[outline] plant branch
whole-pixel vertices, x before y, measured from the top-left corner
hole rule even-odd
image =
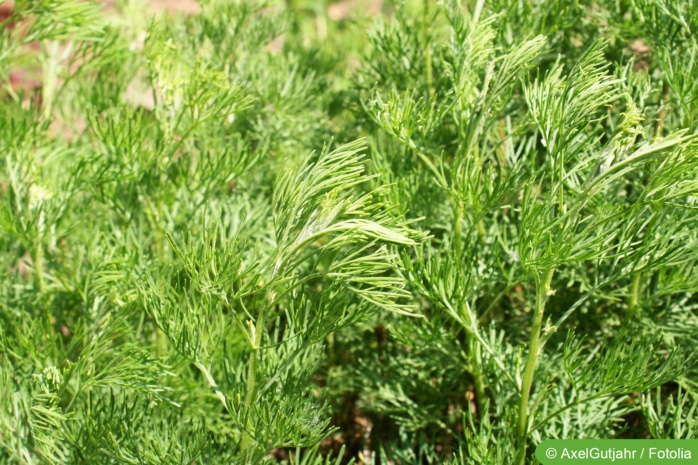
[[[241,444],[241,451],[243,459],[250,464],[250,454],[252,446],[252,442],[251,430],[253,427],[253,420],[251,412],[257,393],[257,367],[260,349],[262,342],[262,336],[265,328],[266,306],[272,299],[272,291],[268,291],[265,300],[264,306],[257,318],[253,336],[254,344],[251,348],[247,377],[246,394],[244,409],[246,419]]]
[[[529,344],[529,350],[521,386],[521,391],[518,412],[517,437],[517,458],[515,463],[519,465],[523,465],[525,460],[526,453],[526,443],[528,431],[528,407],[535,369],[537,364],[540,346],[540,336],[545,307],[548,298],[551,292],[550,286],[555,269],[551,268],[543,272],[542,276],[536,272],[536,302],[534,311]]]

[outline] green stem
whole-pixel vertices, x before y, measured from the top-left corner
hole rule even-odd
[[[639,299],[639,290],[641,279],[641,272],[637,272],[633,277],[631,285],[631,290],[628,303],[627,318],[628,321],[632,319],[636,311],[637,306]]]
[[[40,240],[36,247],[33,262],[34,260],[34,267],[37,284],[40,294],[44,295],[43,294],[45,290],[45,282],[43,274],[43,248]]]
[[[454,198],[454,209],[453,230],[454,252],[455,250],[456,259],[460,260],[462,252],[462,232],[463,210],[462,206],[458,200]]]
[[[250,454],[252,447],[252,439],[250,432],[253,426],[253,418],[251,412],[257,393],[257,367],[259,352],[262,342],[262,337],[265,325],[265,307],[263,307],[256,321],[254,336],[253,340],[254,344],[251,351],[247,377],[246,395],[244,407],[244,411],[246,416],[246,422],[241,441],[241,451],[243,459],[246,463],[250,463]],[[272,300],[268,294],[265,305]]]
[[[474,25],[478,23],[485,3],[485,0],[478,0],[472,17],[472,22]]]
[[[323,7],[320,7],[316,15],[316,36],[318,40],[322,42],[327,39],[328,20],[327,9]]]
[[[45,54],[48,56],[44,58],[43,69],[42,104],[42,119],[45,121],[50,119],[58,87],[58,80],[62,65],[73,46],[68,45],[61,55],[60,44],[58,41],[49,41],[45,48]]]
[[[474,312],[471,311],[470,307],[466,304],[461,309],[460,313],[465,319],[463,322],[465,331],[466,345],[468,349],[469,362],[470,362],[469,370],[472,377],[475,391],[477,412],[478,417],[484,415],[484,410],[486,393],[484,379],[481,369],[482,361],[481,352],[482,344],[480,340],[477,336],[477,328],[478,322]]]
[[[167,355],[166,354],[168,344],[167,337],[164,332],[160,329],[156,327],[156,337],[157,351],[158,357],[163,358]]]
[[[330,366],[337,365],[337,357],[335,349],[335,342],[334,333],[330,333],[326,338],[327,349],[328,353],[328,357],[330,364]]]
[[[486,238],[486,231],[485,227],[484,222],[481,218],[477,224],[477,230],[482,244],[485,244]]]
[[[470,330],[466,330],[466,341],[471,357],[470,361],[471,365],[470,369],[475,391],[478,416],[483,414],[485,395],[485,386],[483,376],[480,369],[481,363],[481,348],[478,340]],[[454,245],[454,251],[459,261],[462,253],[462,234],[463,210],[462,204],[455,198],[453,199],[454,211],[453,237]],[[469,323],[473,331],[478,321],[469,321],[474,318],[468,317]],[[460,313],[470,315],[469,311]]]
[[[517,437],[517,445],[518,449],[515,463],[519,465],[523,465],[525,460],[526,452],[526,443],[528,431],[528,407],[532,385],[540,347],[540,336],[546,302],[551,291],[550,286],[555,269],[549,269],[544,272],[542,276],[536,273],[536,300],[532,323],[529,345],[529,350],[521,386],[521,391],[518,412]]]
[[[430,17],[429,5],[431,0],[423,0],[423,37],[425,49],[425,56],[426,78],[428,90],[430,97],[434,96],[433,76],[432,63],[431,39],[429,31],[429,15]]]
[[[43,270],[44,255],[42,242],[40,233],[33,257],[33,260],[35,276],[40,298],[43,306],[45,306],[43,313],[46,328],[52,333],[54,328],[52,310],[49,302],[45,297],[45,282]]]
[[[486,414],[484,410],[485,400],[486,395],[484,379],[480,367],[482,362],[480,346],[478,342],[470,333],[466,333],[467,340],[470,352],[472,354],[471,363],[472,364],[471,373],[475,390],[477,411],[478,418]]]
[[[285,0],[286,8],[292,12],[292,24],[291,24],[293,32],[298,32],[300,29],[300,14],[299,7],[297,4],[296,0]]]

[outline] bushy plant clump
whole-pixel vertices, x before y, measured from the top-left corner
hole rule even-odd
[[[540,440],[556,438],[698,438],[698,319],[696,293],[698,289],[698,3],[687,0],[559,1],[281,1],[202,0],[191,13],[147,15],[145,2],[122,0],[108,7],[92,1],[16,0],[0,27],[0,405],[0,464],[262,464],[398,463],[507,464],[537,463],[532,453]]]

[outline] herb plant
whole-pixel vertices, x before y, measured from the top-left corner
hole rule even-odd
[[[535,464],[534,447],[546,438],[697,438],[698,393],[696,291],[698,287],[698,143],[695,122],[698,118],[698,8],[689,0],[560,1],[258,1],[200,0],[195,13],[146,15],[141,1],[19,0],[10,5],[0,33],[0,255],[0,463],[179,463],[304,464],[379,463]]]

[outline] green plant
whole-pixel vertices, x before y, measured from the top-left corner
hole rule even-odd
[[[369,1],[356,2],[201,0],[198,14],[142,17],[143,3],[124,0],[105,10],[95,1],[18,0],[0,32],[0,251],[0,463],[391,463],[534,464],[534,446],[547,438],[618,437],[694,438],[698,375],[693,354],[696,349],[698,142],[696,138],[696,6],[685,0],[599,2]],[[21,88],[24,72],[40,76],[40,88]]]

